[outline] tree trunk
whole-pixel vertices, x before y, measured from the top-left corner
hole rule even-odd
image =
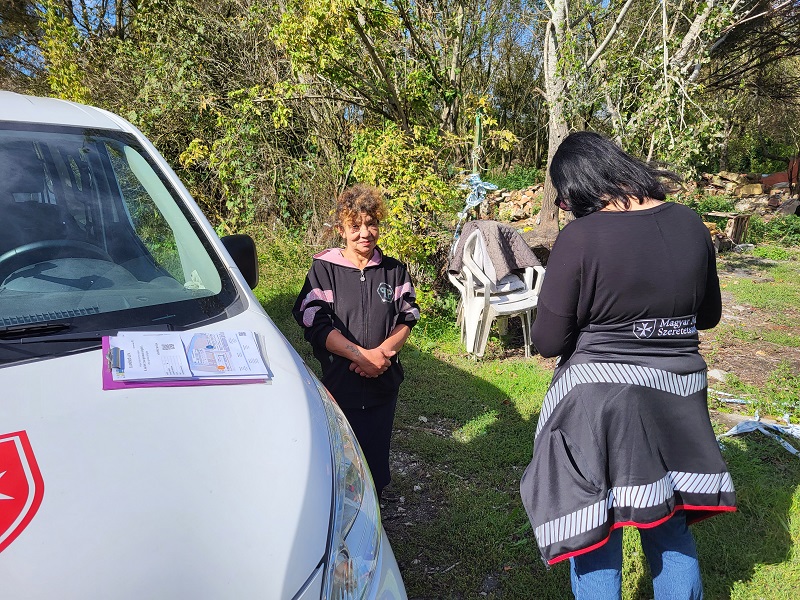
[[[725,128],[724,134],[720,142],[720,152],[719,171],[729,171],[729,142],[733,129],[733,125],[729,120]]]
[[[461,68],[462,55],[465,31],[465,18],[463,5],[457,6],[456,27],[456,33],[451,41],[452,45],[451,50],[452,54],[448,74],[448,82],[452,90],[461,89]],[[459,94],[454,94],[452,100],[448,101],[442,111],[441,122],[441,126],[444,131],[457,133],[458,105]]]
[[[539,245],[551,250],[559,231],[559,209],[556,205],[556,191],[552,184],[549,169],[553,156],[561,142],[568,135],[568,127],[563,112],[566,83],[558,68],[558,48],[561,41],[567,16],[567,0],[556,0],[552,3],[553,11],[546,30],[544,49],[544,74],[545,94],[548,106],[548,147],[545,183],[543,191],[542,207],[537,219],[537,226],[529,237],[528,242],[530,246]]]

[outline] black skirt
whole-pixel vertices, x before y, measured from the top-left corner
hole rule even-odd
[[[644,329],[649,337],[639,337],[641,323],[610,326],[590,326],[580,334],[575,352],[556,370],[539,417],[532,459],[521,480],[521,494],[543,559],[550,565],[604,545],[613,529],[624,526],[653,527],[665,521],[678,510],[685,510],[689,523],[720,512],[735,510],[735,491],[711,425],[707,407],[706,365],[697,350],[698,340],[692,316],[679,319],[655,319],[655,329]]]

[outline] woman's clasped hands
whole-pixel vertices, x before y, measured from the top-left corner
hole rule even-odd
[[[359,358],[350,363],[350,370],[355,372],[363,377],[376,378],[385,372],[391,365],[391,359],[397,352],[379,346],[373,349],[361,349]]]

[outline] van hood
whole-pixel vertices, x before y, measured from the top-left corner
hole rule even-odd
[[[330,520],[332,488],[331,455],[327,421],[321,399],[303,363],[267,316],[252,308],[234,318],[201,330],[251,329],[263,336],[273,377],[270,383],[184,387],[157,387],[103,391],[101,376],[102,354],[97,350],[0,369],[0,389],[4,389],[0,425],[0,576],[4,597],[47,598],[293,598],[324,559]],[[38,507],[33,494],[22,516],[3,514],[4,481],[10,482],[19,466],[13,462],[11,439],[16,432],[29,443],[27,476],[40,495]]]

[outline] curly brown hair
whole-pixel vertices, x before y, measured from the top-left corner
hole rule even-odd
[[[335,211],[335,226],[342,227],[348,223],[360,223],[362,212],[377,222],[381,222],[386,215],[386,208],[381,191],[376,187],[364,184],[356,184],[347,188],[342,192],[337,200]]]

